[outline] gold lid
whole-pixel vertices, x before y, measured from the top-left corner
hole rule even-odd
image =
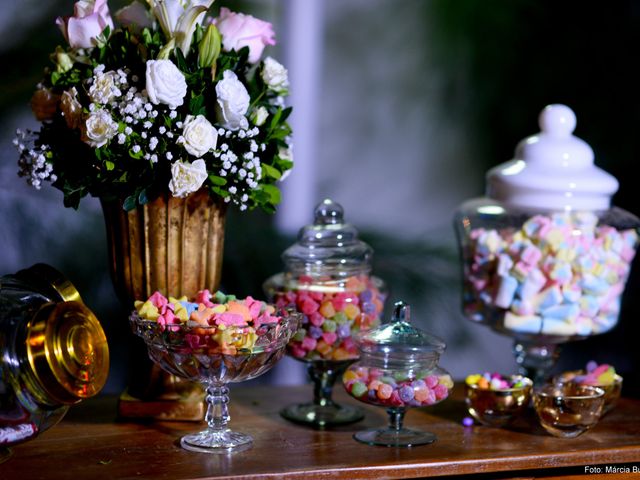
[[[64,275],[54,268],[46,264],[40,263],[18,272],[16,276],[25,281],[39,290],[49,298],[53,300],[73,301],[82,302],[79,292],[75,287]]]
[[[106,382],[109,366],[109,354],[105,334],[95,315],[82,303],[75,301],[68,301],[57,304],[51,303],[44,304],[29,323],[26,346],[29,363],[42,388],[56,402],[64,404],[73,404],[97,394]]]

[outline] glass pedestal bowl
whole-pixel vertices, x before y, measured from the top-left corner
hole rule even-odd
[[[342,380],[346,391],[353,397],[367,404],[386,407],[389,418],[389,425],[385,428],[374,428],[354,433],[354,439],[364,444],[393,447],[408,447],[433,443],[437,439],[433,433],[405,428],[403,424],[405,414],[408,408],[415,407],[431,406],[447,398],[453,386],[453,382],[449,374],[437,364],[446,345],[438,338],[416,328],[410,324],[410,307],[402,302],[397,302],[394,307],[394,312],[391,321],[371,331],[359,335],[356,341],[360,355],[360,360],[350,366],[344,374]]]
[[[183,449],[206,453],[229,453],[246,450],[252,446],[252,436],[230,430],[227,425],[230,419],[228,410],[229,396],[228,383],[235,383],[255,378],[269,370],[283,355],[287,343],[297,328],[300,316],[296,313],[286,312],[279,323],[263,324],[255,330],[242,327],[227,327],[222,329],[217,326],[162,325],[156,322],[141,319],[135,311],[130,318],[132,330],[146,342],[150,358],[164,370],[179,377],[202,384],[206,390],[207,409],[205,419],[207,426],[205,430],[183,436],[180,442]]]
[[[328,198],[316,206],[313,223],[300,229],[297,241],[283,252],[284,271],[269,278],[264,284],[264,290],[269,301],[279,307],[292,308],[303,314],[300,327],[290,342],[287,351],[290,356],[308,365],[309,375],[314,385],[314,397],[312,402],[287,406],[281,412],[283,417],[294,422],[320,428],[351,423],[363,419],[364,413],[360,408],[336,404],[331,398],[333,385],[348,365],[359,357],[352,336],[378,327],[386,296],[384,282],[371,274],[372,248],[358,238],[358,231],[344,220],[343,207]]]
[[[363,274],[342,279],[304,280],[287,280],[282,273],[271,278],[264,286],[270,300],[280,307],[293,308],[303,314],[299,328],[292,338],[287,348],[288,355],[306,364],[308,373],[313,385],[313,401],[305,403],[289,405],[280,412],[283,417],[294,422],[320,428],[347,424],[361,420],[365,416],[361,408],[339,404],[332,400],[332,393],[335,382],[350,364],[359,357],[352,335],[378,327],[384,300],[382,281]]]

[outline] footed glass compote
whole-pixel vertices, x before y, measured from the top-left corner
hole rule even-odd
[[[270,301],[281,307],[290,307],[303,314],[299,328],[288,345],[288,355],[306,364],[314,388],[313,401],[286,406],[280,414],[288,420],[318,428],[323,428],[357,422],[365,416],[360,407],[338,404],[332,400],[332,390],[336,380],[352,362],[359,358],[353,337],[357,334],[371,330],[379,325],[384,306],[386,291],[383,281],[371,274],[372,248],[358,238],[358,232],[352,225],[345,223],[343,208],[337,203],[327,198],[317,206],[314,213],[314,223],[300,229],[297,241],[282,254],[286,271],[274,275],[265,282],[264,289]]]
[[[159,322],[141,319],[135,311],[130,318],[133,331],[145,340],[150,358],[166,371],[184,379],[201,383],[206,389],[207,409],[205,419],[208,425],[205,430],[183,436],[179,444],[186,450],[208,453],[228,453],[246,450],[252,446],[252,437],[246,434],[233,431],[227,427],[230,418],[228,409],[229,397],[228,384],[252,379],[266,372],[283,356],[287,343],[297,328],[300,314],[285,312],[278,323],[263,324],[258,327],[212,326],[192,326],[192,322],[185,324],[164,325]]]
[[[358,336],[356,340],[361,359],[350,366],[343,376],[343,384],[347,392],[356,399],[368,404],[385,407],[389,416],[389,423],[386,427],[369,429],[357,432],[354,437],[357,441],[371,445],[395,447],[408,447],[433,443],[436,439],[436,435],[430,432],[406,428],[402,425],[407,408],[414,407],[431,406],[447,398],[454,383],[448,373],[438,366],[438,359],[446,347],[443,341],[412,326],[409,321],[410,307],[402,302],[396,302],[392,321],[378,328]]]

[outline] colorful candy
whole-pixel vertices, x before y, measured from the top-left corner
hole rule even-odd
[[[486,372],[482,374],[473,374],[466,376],[465,383],[470,386],[475,386],[480,389],[487,390],[505,390],[515,388],[521,388],[525,383],[524,377],[516,376],[504,376],[498,373],[492,373]]]
[[[528,219],[520,229],[506,228],[498,230],[478,228],[470,232],[470,244],[466,249],[464,309],[468,317],[482,321],[499,322],[500,328],[520,333],[571,336],[586,336],[607,331],[616,324],[620,307],[620,299],[638,243],[638,235],[634,229],[619,231],[607,225],[598,225],[598,216],[587,212],[553,214],[549,216],[537,215]]]
[[[181,298],[165,297],[159,292],[155,292],[147,301],[136,301],[134,315],[142,319],[159,323],[164,331],[177,332],[184,326],[193,330],[185,336],[191,350],[201,350],[205,353],[221,353],[230,355],[252,352],[258,337],[266,333],[267,328],[260,328],[264,325],[279,324],[283,318],[275,314],[275,307],[249,297],[240,301],[233,295],[225,295],[220,291],[212,295],[207,289],[197,293],[194,301],[189,301],[186,296]]]
[[[361,330],[368,330],[377,326],[383,309],[384,297],[371,278],[365,275],[357,275],[338,281],[321,281],[304,276],[300,277],[293,288],[275,293],[275,303],[277,307],[292,307],[304,314],[300,328],[289,344],[289,353],[296,358],[310,360],[333,360],[337,361],[358,358],[357,350],[351,335]]]
[[[397,373],[392,375],[382,369],[357,366],[351,366],[343,375],[343,383],[348,393],[363,402],[377,405],[401,407],[408,406],[426,406],[435,404],[446,398],[453,387],[453,382],[449,374],[438,375],[428,371],[415,373],[412,371],[406,374]]]
[[[563,377],[564,380],[568,380],[581,385],[598,386],[608,386],[613,384],[616,378],[616,372],[613,366],[606,364],[602,364],[598,365],[594,360],[587,363],[584,374],[582,374],[571,372],[567,372]]]

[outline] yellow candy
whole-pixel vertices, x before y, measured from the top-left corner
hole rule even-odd
[[[151,301],[148,300],[142,304],[139,309],[138,313],[140,317],[149,320],[155,321],[160,317],[157,307],[155,307]]]
[[[358,376],[355,372],[351,370],[347,370],[343,375],[343,381],[346,382],[353,380],[355,380],[359,377]],[[338,351],[337,349],[336,352]]]
[[[553,229],[548,232],[545,238],[546,242],[547,242],[553,251],[557,250],[559,245],[564,241],[564,235],[562,231],[558,229]]]
[[[439,377],[439,383],[443,385],[448,389],[449,389],[453,388],[454,384],[454,383],[450,375],[445,374]]]
[[[319,309],[319,312],[323,317],[328,318],[332,318],[336,313],[332,303],[330,301],[327,301],[323,302]]]
[[[472,385],[477,384],[482,377],[482,375],[478,374],[474,374],[467,376],[465,382],[467,383],[465,384]]]
[[[354,320],[360,313],[360,309],[354,304],[349,303],[345,306],[344,311],[346,315],[350,320]]]

